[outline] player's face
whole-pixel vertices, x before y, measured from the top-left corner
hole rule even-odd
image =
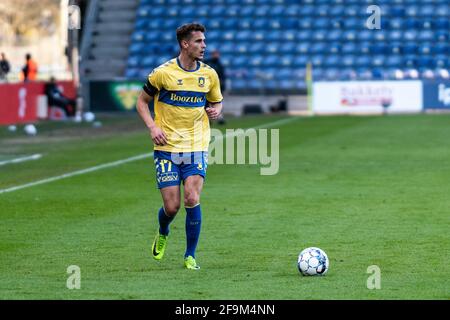
[[[205,38],[204,34],[200,31],[195,31],[193,32],[192,33],[192,37],[189,39],[187,48],[187,52],[189,56],[193,59],[198,60],[202,60],[204,57],[206,47]]]

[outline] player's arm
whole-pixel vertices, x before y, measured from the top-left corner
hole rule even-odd
[[[222,102],[218,102],[220,103],[210,103],[208,107],[205,109],[208,116],[211,120],[215,120],[220,116],[223,107]]]
[[[151,115],[149,110],[148,105],[154,98],[142,89],[138,98],[136,107],[139,114],[145,123],[150,132],[151,137],[154,144],[159,145],[165,145],[167,142],[167,138],[163,131],[156,125]]]
[[[208,116],[211,120],[213,120],[217,119],[220,115],[223,107],[222,102],[223,97],[221,93],[220,86],[220,82],[217,74],[216,71],[213,71],[211,79],[212,79],[212,84],[211,89],[207,94],[207,99],[209,103],[209,107],[205,109]]]

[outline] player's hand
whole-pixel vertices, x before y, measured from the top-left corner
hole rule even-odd
[[[205,110],[210,120],[215,120],[219,117],[221,113],[219,109],[214,107],[209,107],[205,109]]]
[[[167,138],[164,132],[159,127],[155,126],[154,127],[150,129],[150,131],[153,143],[157,145],[163,146],[163,145],[167,144]]]

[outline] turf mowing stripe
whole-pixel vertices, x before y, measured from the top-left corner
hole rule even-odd
[[[42,155],[40,154],[34,154],[34,155],[18,158],[2,161],[0,162],[0,166],[12,163],[18,163],[31,160],[36,160],[42,157]]]
[[[96,171],[103,169],[121,165],[126,163],[135,161],[139,160],[153,156],[153,152],[151,152],[112,162],[76,171],[53,177],[48,178],[33,182],[22,185],[17,186],[4,189],[0,189],[0,194],[11,192],[34,186],[43,184],[63,179]],[[276,121],[260,125],[252,128],[255,129],[268,128],[272,128],[277,126],[281,126],[287,123],[291,122],[300,118],[301,117],[292,117],[288,118],[282,119]],[[230,135],[226,135],[222,136],[222,139],[227,137]]]

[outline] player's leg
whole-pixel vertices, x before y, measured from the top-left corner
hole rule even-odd
[[[172,221],[175,217],[180,207],[180,186],[170,186],[160,189],[163,201],[163,207],[159,209],[158,219],[160,227],[159,232],[163,235],[167,236],[169,233],[169,226]]]
[[[195,261],[195,253],[197,246],[201,229],[202,213],[200,203],[200,196],[203,186],[203,177],[200,175],[191,175],[186,178],[184,182],[184,203],[186,211],[186,222],[185,226],[186,232],[186,243],[187,241],[185,256],[185,266],[190,269],[199,269],[199,267]]]
[[[187,215],[186,216],[186,235],[187,243],[185,255],[185,264],[186,268],[196,270],[200,268],[196,263],[195,258],[195,253],[199,238],[201,227],[202,213],[200,203],[200,197],[206,175],[208,152],[196,152],[191,155],[191,161],[189,164],[183,165],[180,168],[181,175],[184,182],[184,203]]]
[[[179,169],[177,165],[171,162],[169,153],[155,151],[154,155],[155,159],[156,171],[158,186],[160,190],[163,201],[163,207],[161,207],[158,213],[159,229],[152,245],[152,254],[155,259],[158,260],[162,259],[166,247],[170,224],[176,215],[180,207],[180,178]]]
[[[152,253],[153,257],[157,260],[161,260],[163,257],[166,248],[169,231],[169,226],[175,217],[179,209],[180,205],[180,186],[170,186],[160,189],[163,200],[163,206],[158,213],[159,229],[155,238],[152,245]]]

